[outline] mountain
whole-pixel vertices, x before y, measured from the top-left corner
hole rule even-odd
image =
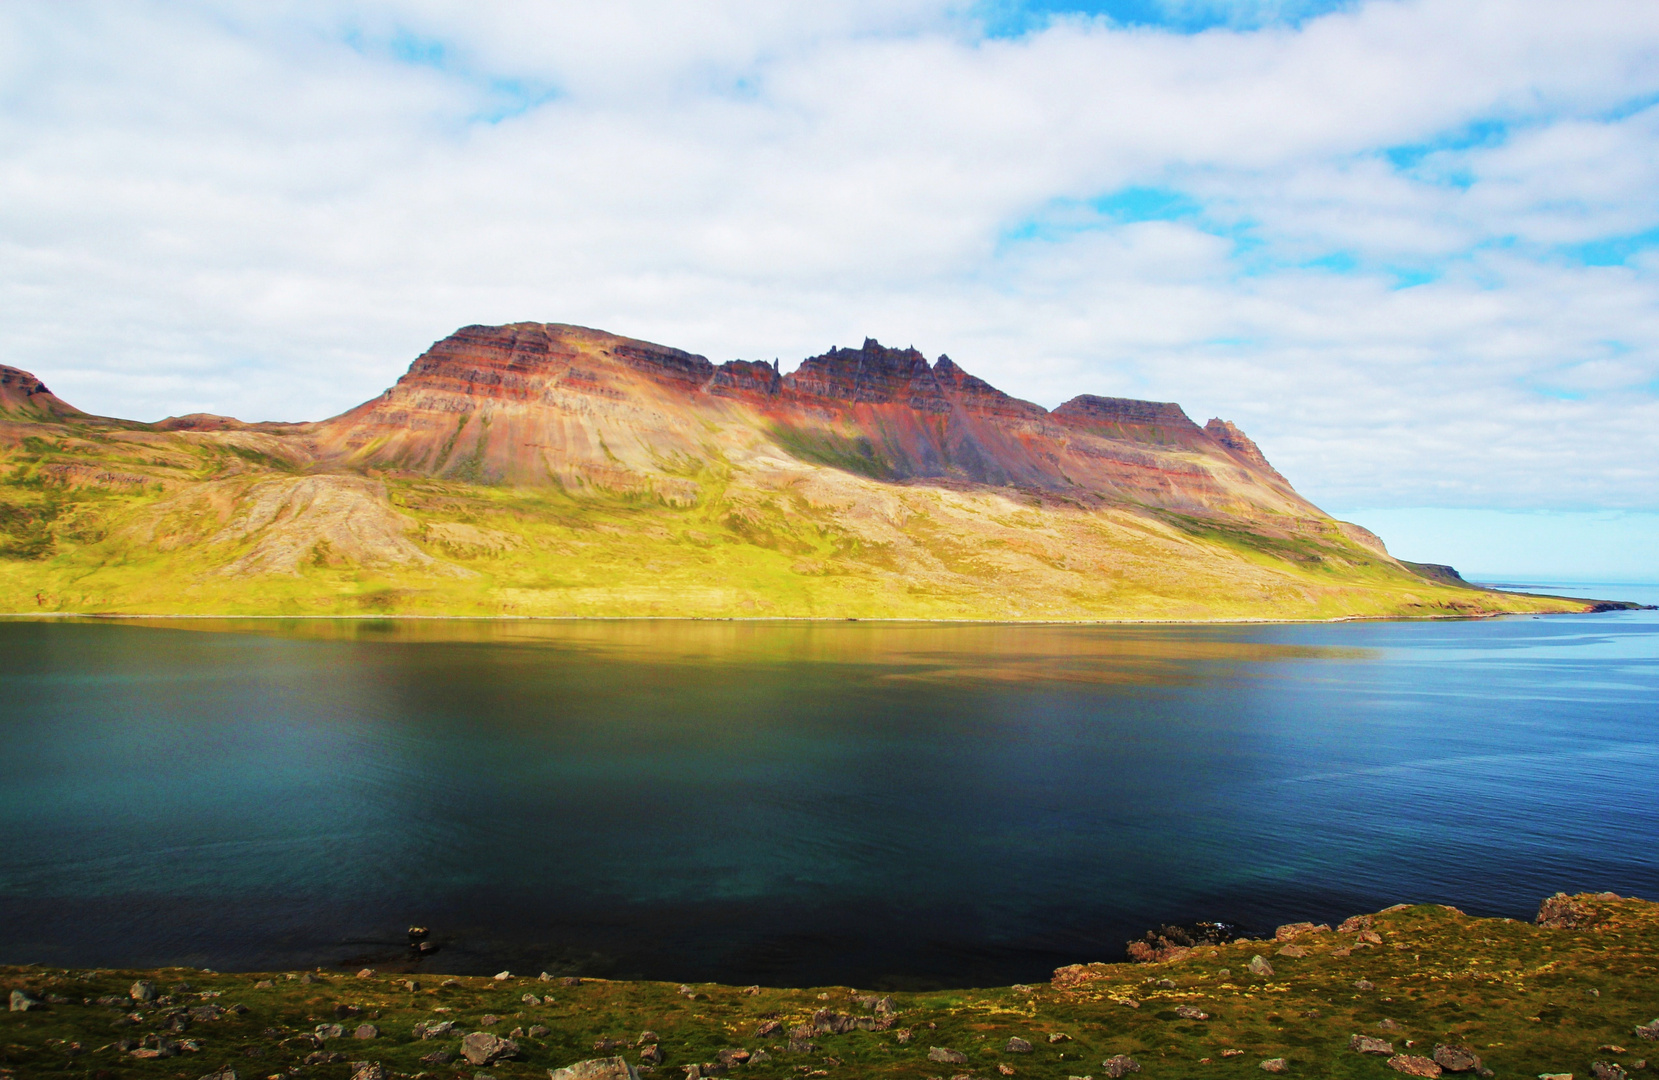
[[[1042,619],[1324,618],[1369,615],[1479,614],[1505,610],[1583,610],[1583,602],[1489,592],[1393,559],[1377,537],[1305,501],[1237,426],[1217,418],[1200,428],[1176,404],[1082,395],[1051,411],[1002,393],[953,362],[869,341],[808,358],[786,375],[774,363],[726,362],[574,325],[469,326],[432,345],[385,394],[319,423],[253,423],[197,413],[150,424],[90,416],[60,401],[28,372],[0,366],[0,609],[156,613],[781,616]]]

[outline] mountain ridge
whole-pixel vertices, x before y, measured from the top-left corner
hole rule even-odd
[[[356,613],[1064,619],[1322,618],[1486,614],[1507,610],[1586,610],[1579,602],[1490,593],[1401,564],[1371,532],[1331,517],[1302,497],[1237,426],[1217,417],[1201,428],[1176,404],[1082,394],[1051,411],[1000,391],[950,359],[866,341],[807,358],[789,374],[763,361],[714,362],[687,351],[566,323],[467,326],[435,342],[381,395],[325,420],[279,424],[192,413],[151,424],[91,416],[66,405],[20,368],[0,372],[0,608],[148,613]]]

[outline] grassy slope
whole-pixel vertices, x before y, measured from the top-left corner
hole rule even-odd
[[[360,977],[334,971],[309,984],[290,974],[220,974],[175,968],[154,972],[0,968],[0,986],[61,1000],[38,1011],[0,1014],[0,1075],[194,1078],[230,1063],[243,1078],[287,1071],[316,1049],[303,1038],[344,1004],[362,1009],[326,1047],[348,1060],[377,1060],[395,1075],[451,1076],[450,1067],[420,1061],[427,1053],[458,1050],[459,1037],[420,1041],[411,1034],[415,1022],[451,1018],[460,1032],[546,1025],[546,1037],[520,1037],[521,1057],[490,1070],[498,1077],[531,1077],[594,1055],[597,1040],[619,1040],[629,1061],[638,1061],[638,1033],[656,1031],[665,1060],[655,1074],[678,1077],[683,1065],[713,1061],[721,1048],[767,1049],[771,1060],[732,1070],[740,1075],[859,1077],[1015,1076],[1042,1078],[1100,1075],[1107,1055],[1133,1056],[1145,1077],[1260,1077],[1260,1061],[1283,1057],[1292,1076],[1393,1078],[1385,1059],[1348,1050],[1354,1032],[1384,1038],[1400,1053],[1428,1056],[1438,1042],[1467,1045],[1501,1078],[1556,1072],[1587,1076],[1593,1060],[1624,1064],[1659,1056],[1659,1043],[1643,1040],[1633,1029],[1659,1017],[1659,904],[1600,895],[1577,898],[1596,910],[1596,922],[1576,930],[1547,929],[1503,919],[1476,919],[1434,904],[1396,909],[1373,917],[1381,945],[1359,945],[1355,935],[1324,932],[1295,939],[1309,954],[1291,959],[1271,940],[1204,948],[1175,963],[1061,969],[1069,977],[1039,986],[892,994],[899,1012],[891,1030],[810,1035],[817,1049],[788,1052],[788,1031],[823,1010],[870,1016],[851,987],[746,991],[705,983],[683,991],[673,984],[585,980],[575,986],[523,977],[444,979],[430,971]],[[247,1008],[171,1036],[198,1040],[199,1049],[171,1059],[136,1060],[112,1043],[162,1033],[172,1010],[205,1002]],[[138,977],[175,990],[171,1006],[113,1008],[94,1004],[102,996],[123,996]],[[303,1076],[342,1080],[351,1072],[346,1062],[305,1067]],[[930,1046],[960,1050],[966,1064],[936,1064],[927,1057]],[[1259,978],[1246,970],[1252,955],[1268,957],[1275,972]],[[349,1033],[363,1021],[378,1025],[380,1038],[357,1042]],[[1034,1044],[1028,1055],[1003,1051],[1011,1035]],[[1182,1020],[1174,1010],[1196,1005],[1209,1019]],[[756,1038],[757,1027],[771,1017],[784,1031]],[[554,999],[532,1007],[521,1000],[526,992]],[[486,1013],[502,1018],[493,1028],[481,1026]],[[114,1027],[130,1011],[136,1022]]]
[[[721,461],[685,467],[703,494],[691,504],[650,495],[385,478],[388,494],[416,546],[445,564],[443,573],[348,556],[321,545],[292,573],[252,575],[227,571],[253,541],[211,542],[236,498],[258,482],[301,475],[305,465],[284,458],[282,438],[169,434],[133,424],[90,419],[61,424],[6,424],[0,432],[0,612],[65,611],[171,614],[414,614],[551,616],[856,617],[951,619],[1100,619],[1318,618],[1582,610],[1577,602],[1476,591],[1414,577],[1336,533],[1276,536],[1158,510],[1126,506],[1102,511],[1028,493],[894,485],[830,469],[818,485],[740,479]]]

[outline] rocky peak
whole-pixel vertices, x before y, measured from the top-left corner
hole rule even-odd
[[[944,411],[949,409],[933,370],[922,353],[912,347],[902,350],[886,348],[873,338],[867,338],[860,349],[833,348],[826,353],[806,359],[786,380],[790,388],[801,394],[860,404],[903,402],[925,411]]]
[[[80,414],[79,410],[58,399],[36,376],[25,370],[0,364],[0,412],[13,413],[24,412],[33,414],[46,413],[57,415]]]
[[[1277,474],[1254,441],[1232,422],[1213,417],[1206,424],[1204,430],[1217,442],[1236,455],[1253,464]]]

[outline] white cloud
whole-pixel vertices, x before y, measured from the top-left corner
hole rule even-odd
[[[618,2],[607,4],[227,3],[14,3],[0,12],[0,361],[32,369],[82,408],[149,418],[201,408],[253,417],[317,418],[376,394],[429,342],[462,324],[530,318],[582,322],[726,357],[799,357],[870,334],[952,356],[1007,390],[1052,405],[1081,391],[1148,395],[1240,421],[1307,494],[1346,505],[1659,506],[1659,263],[1641,253],[1619,266],[1585,266],[1573,247],[1659,227],[1659,70],[1659,8],[1642,2],[1376,1],[1290,26],[1181,35],[1073,17],[1017,38],[985,38],[969,7],[940,0],[843,4]],[[1182,191],[1199,209],[1169,221],[1121,222],[1089,204],[1129,185]]]

